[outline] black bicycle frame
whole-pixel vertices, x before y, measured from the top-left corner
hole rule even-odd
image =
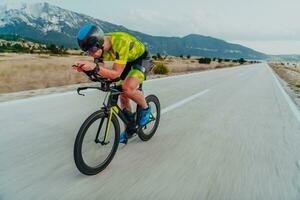
[[[95,141],[95,142],[99,143],[104,144],[104,145],[109,143],[107,140],[107,139],[109,135],[109,130],[113,113],[117,113],[115,114],[128,126],[136,126],[136,121],[135,119],[135,124],[132,124],[132,120],[131,122],[125,115],[123,110],[118,106],[118,102],[119,96],[122,92],[120,90],[116,89],[112,89],[109,95],[107,103],[105,105],[105,102],[103,103],[104,107],[102,107],[102,109],[107,116],[108,118],[107,122],[106,127],[105,133],[103,141],[99,141],[98,137],[104,122],[104,118],[101,119],[96,136]]]

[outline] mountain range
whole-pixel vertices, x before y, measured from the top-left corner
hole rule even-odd
[[[94,24],[102,28],[106,32],[122,31],[130,33],[146,44],[150,52],[172,55],[188,55],[210,57],[232,58],[236,59],[240,58],[251,59],[261,59],[261,60],[270,58],[268,55],[254,50],[238,44],[234,44],[218,39],[212,37],[193,34],[188,35],[184,37],[168,37],[154,36],[136,31],[130,30],[123,26],[114,24],[91,17],[90,16],[70,11],[48,3],[38,3],[34,4],[21,4],[17,6],[12,6],[5,4],[0,6],[0,35],[17,35],[28,38],[31,38],[42,43],[51,44],[62,45],[73,48],[77,47],[76,39],[76,35],[79,29],[86,24]]]

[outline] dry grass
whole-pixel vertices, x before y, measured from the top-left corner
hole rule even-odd
[[[292,89],[293,89],[297,92],[299,92],[300,84],[300,68],[298,67],[287,66],[287,65],[276,63],[270,63],[270,65],[276,73],[290,85]]]
[[[77,60],[83,58],[78,56],[62,57],[55,57],[44,55],[39,56],[37,55],[22,55],[20,59],[16,54],[14,59],[9,59],[12,57],[8,57],[0,62],[0,93],[4,93],[20,91],[36,89],[52,87],[81,83],[88,82],[87,78],[83,74],[77,73],[71,68],[72,64]]]
[[[76,73],[71,67],[76,60],[92,60],[86,56],[73,56],[75,55],[62,56],[22,54],[2,53],[4,54],[0,54],[0,93],[5,93],[53,87],[90,82],[83,73]],[[193,59],[184,59],[169,57],[164,61],[159,61],[169,67],[170,75],[173,73],[182,73],[196,71],[200,71],[240,65],[236,63],[223,63],[213,62],[210,64],[199,64],[197,60]]]
[[[199,64],[197,60],[191,59],[187,59],[173,58],[173,60],[161,61],[159,61],[167,65],[170,70],[171,73],[191,72],[194,71],[203,71],[213,69],[223,68],[228,67],[238,66],[241,64],[230,62],[222,62],[224,63],[213,62],[213,61],[209,64]]]

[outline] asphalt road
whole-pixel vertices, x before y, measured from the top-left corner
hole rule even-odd
[[[276,200],[300,199],[300,121],[299,112],[283,91],[267,64],[254,65],[203,72],[151,81],[147,81],[144,88],[147,94],[154,93],[160,98],[163,113],[157,134],[148,142],[142,142],[137,137],[131,140],[127,146],[120,145],[114,160],[103,172],[95,176],[87,176],[80,174],[73,161],[73,145],[78,130],[83,121],[98,108],[104,93],[90,92],[85,98],[70,92],[14,101],[0,104],[0,200],[43,200],[68,199],[72,200],[115,199],[173,199],[212,199],[245,200],[249,199]]]

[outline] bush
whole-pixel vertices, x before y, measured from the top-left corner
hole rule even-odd
[[[191,57],[191,55],[187,55],[187,59],[190,59]]]
[[[211,58],[201,58],[197,60],[199,61],[198,62],[201,64],[210,64],[211,62]]]
[[[47,45],[47,49],[51,52],[50,53],[54,54],[58,54],[59,52],[59,50],[57,46],[53,44],[52,44],[48,46]]]
[[[246,60],[242,58],[237,61],[241,64],[243,64],[247,61]]]
[[[158,60],[161,60],[162,58],[160,53],[157,53],[156,56]]]
[[[223,59],[219,58],[218,61],[220,63],[222,63]]]
[[[169,71],[168,67],[162,63],[157,63],[155,67],[153,69],[154,74],[167,74]]]
[[[154,55],[151,57],[155,60],[157,60],[157,56],[155,55]]]

